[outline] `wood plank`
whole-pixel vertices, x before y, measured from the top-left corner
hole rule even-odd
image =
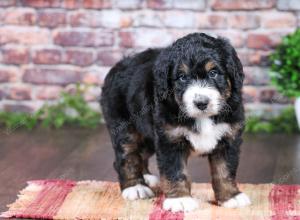
[[[6,142],[8,143],[13,153],[6,154],[6,158],[0,161],[0,177],[1,181],[0,190],[0,201],[1,211],[4,205],[15,200],[17,192],[26,185],[26,181],[34,179],[42,179],[46,178],[49,172],[58,166],[61,161],[63,161],[64,157],[76,148],[78,144],[78,141],[82,140],[85,136],[83,131],[78,132],[74,131],[56,131],[52,132],[48,131],[41,131],[24,132],[19,132],[27,137],[25,139],[22,135],[19,137],[17,133],[11,136],[15,141],[15,145],[11,145],[11,141]]]
[[[298,135],[297,137],[289,135],[290,136],[286,135],[279,138],[281,139],[277,141],[278,149],[278,157],[276,161],[276,164],[274,173],[273,182],[279,184],[299,184],[300,182],[300,138]]]
[[[106,127],[102,126],[95,130],[66,128],[68,129],[51,130],[39,129],[28,132],[26,131],[13,131],[8,135],[0,131],[0,211],[6,210],[5,205],[15,200],[18,191],[23,188],[28,180],[35,179],[58,178],[64,179],[83,180],[92,179],[117,181],[116,173],[113,168],[114,154]],[[240,165],[238,172],[238,181],[245,183],[261,183],[278,182],[278,180],[285,180],[280,183],[293,184],[300,184],[300,135],[245,135],[245,140],[242,146]],[[195,182],[210,182],[210,177],[207,158],[191,158],[188,165],[192,180]],[[154,174],[158,173],[155,156],[150,161],[150,169]]]

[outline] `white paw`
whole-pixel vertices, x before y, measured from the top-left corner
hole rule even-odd
[[[143,176],[147,185],[151,187],[156,187],[159,185],[159,181],[160,182],[158,177],[154,175],[148,174],[144,174]]]
[[[251,204],[251,202],[248,196],[244,193],[240,193],[238,194],[232,198],[222,203],[221,202],[221,206],[228,208],[236,208],[243,207],[247,206]]]
[[[148,187],[140,184],[137,184],[137,185],[130,187],[127,188],[122,191],[122,195],[124,199],[133,200],[142,199],[146,199],[154,196],[154,194],[152,190]]]
[[[197,200],[196,200],[191,197],[180,197],[178,198],[166,198],[163,203],[163,209],[172,211],[173,212],[181,211],[188,212],[196,209],[197,207],[198,209],[198,204]]]

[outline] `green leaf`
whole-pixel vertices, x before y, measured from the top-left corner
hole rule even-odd
[[[0,112],[0,124],[6,127],[8,131],[12,131],[16,129],[23,128],[30,130],[39,125],[40,123],[43,127],[50,128],[60,128],[66,125],[68,125],[89,128],[95,128],[99,124],[101,116],[99,112],[97,112],[90,108],[88,104],[85,100],[83,95],[87,88],[87,86],[77,84],[74,94],[70,94],[65,92],[61,93],[59,100],[56,104],[52,105],[46,104],[41,107],[37,112],[32,115],[25,113]],[[68,110],[79,113],[74,116],[70,115]]]
[[[295,97],[299,96],[300,90],[300,29],[297,29],[295,32],[284,37],[283,38],[281,44],[279,44],[273,53],[269,57],[271,63],[270,70],[270,76],[272,84],[277,87],[278,91],[284,95],[290,97]]]

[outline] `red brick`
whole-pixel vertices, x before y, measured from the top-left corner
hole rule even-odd
[[[35,64],[57,64],[61,63],[62,55],[61,51],[57,49],[38,49],[40,50],[36,50],[33,52],[33,56],[32,59]]]
[[[131,32],[125,31],[121,31],[120,33],[119,31],[120,42],[120,46],[125,47],[132,47],[133,45],[133,37]]]
[[[69,20],[70,25],[74,27],[80,26],[97,27],[101,26],[101,12],[95,12],[79,11],[75,11],[70,13]]]
[[[5,13],[5,9],[1,8],[0,9],[0,25],[2,26],[3,25],[4,15]]]
[[[215,10],[245,10],[264,9],[268,9],[274,7],[276,2],[275,0],[230,0],[212,0],[211,5],[212,9]]]
[[[75,0],[65,0],[63,1],[61,6],[64,8],[70,9],[74,9],[81,8],[82,6],[81,1]]]
[[[273,33],[250,33],[248,36],[247,40],[247,44],[248,48],[259,49],[264,50],[268,50],[275,47],[279,42],[280,42],[281,38],[280,36]]]
[[[260,89],[259,90],[259,101],[265,103],[272,103],[286,104],[291,102],[288,98],[283,96],[279,93],[277,92],[275,88],[271,87],[264,87]]]
[[[265,67],[263,66],[268,66],[270,65],[269,56],[271,53],[271,51],[259,50],[249,50],[241,49],[243,50],[238,50],[238,55],[241,60],[243,65],[246,66],[254,66],[252,65],[258,66]]]
[[[271,51],[262,51],[256,50],[252,52],[249,52],[248,59],[249,65],[267,66],[269,66],[270,62],[269,61],[269,56],[271,53]]]
[[[96,33],[96,45],[99,46],[112,46],[114,42],[114,36],[112,31],[108,31],[102,30],[97,32]]]
[[[2,22],[6,24],[29,25],[32,25],[36,23],[37,17],[35,11],[32,9],[12,8],[14,9],[9,9],[4,12]]]
[[[29,62],[29,52],[27,48],[21,47],[8,47],[2,49],[3,57],[2,56],[3,61],[1,62],[8,64],[25,64]]]
[[[95,68],[92,68],[84,73],[82,80],[82,82],[86,84],[103,85],[103,84],[105,77],[109,71],[110,69],[110,67],[99,67]]]
[[[28,104],[4,104],[4,110],[8,112],[19,112],[32,113],[37,109],[34,109],[30,104],[26,105]]]
[[[49,31],[44,29],[37,29],[33,27],[17,27],[19,28],[11,27],[0,27],[0,44],[11,43],[16,43],[28,45],[39,44],[45,44],[49,43]]]
[[[255,86],[262,85],[266,85],[270,82],[268,72],[269,71],[267,68],[255,67],[246,67],[248,66],[244,67],[245,78],[244,83],[246,85],[257,85]]]
[[[0,82],[12,82],[16,80],[17,74],[18,69],[10,67],[0,67]]]
[[[0,100],[4,99],[6,95],[3,89],[0,89]]]
[[[244,51],[243,49],[241,50],[237,50],[237,53],[239,58],[243,65],[244,66],[249,65],[249,58],[248,60],[249,55],[247,51]]]
[[[55,33],[53,38],[54,38],[55,45],[56,44],[64,46],[95,46],[96,44],[96,40],[97,40],[94,32],[90,31],[84,31],[86,32],[78,31],[59,31]]]
[[[216,31],[215,33],[219,36],[225,37],[225,38],[229,39],[229,40],[234,47],[237,48],[244,47],[245,42],[245,38],[243,34],[243,32],[237,31]]]
[[[0,7],[2,7],[15,6],[16,4],[16,0],[1,0],[0,3]]]
[[[199,14],[198,19],[198,28],[213,29],[222,28],[226,28],[227,26],[227,19],[225,15],[221,15],[213,14],[209,15],[205,14]]]
[[[254,102],[258,101],[258,91],[256,87],[250,86],[244,86],[243,89],[243,99],[245,103]]]
[[[60,5],[60,0],[20,0],[20,1],[22,5],[23,6],[34,7],[38,8],[53,7],[59,7]]]
[[[41,26],[49,27],[51,28],[65,25],[66,23],[66,12],[60,11],[42,11],[38,13],[38,24]]]
[[[26,69],[24,74],[23,77],[23,81],[28,83],[39,84],[61,85],[67,85],[67,84],[80,82],[81,78],[81,74],[79,71],[71,69],[64,69],[36,68],[29,68],[27,69]]]
[[[155,9],[165,9],[172,8],[172,1],[170,0],[147,0],[147,7]]]
[[[283,12],[273,12],[267,13],[268,12],[261,14],[261,24],[263,28],[283,28],[296,27],[297,23],[297,19],[295,15],[293,13]]]
[[[110,8],[112,4],[111,5],[111,0],[83,0],[83,7],[87,8],[96,9]]]
[[[62,91],[62,87],[58,86],[41,86],[36,89],[37,99],[44,100],[54,100],[59,98]]]
[[[70,14],[69,18],[71,26],[76,27],[80,26],[87,27],[98,27],[117,28],[128,27],[132,24],[132,20],[130,16],[117,10],[110,10],[108,11],[94,11],[90,12],[86,11],[75,11],[71,13]]]
[[[8,93],[6,98],[8,99],[17,100],[30,100],[31,98],[31,89],[30,87],[18,86],[13,86],[8,89]]]
[[[83,83],[88,84],[93,84],[100,85],[100,77],[95,74],[89,72],[85,74],[84,73],[83,80],[82,79]]]
[[[80,66],[87,66],[93,64],[94,60],[94,56],[92,51],[80,50],[70,49],[65,52],[65,55],[64,62],[68,64],[72,64]]]
[[[242,29],[251,29],[258,28],[259,26],[259,17],[255,15],[247,14],[236,14],[228,17],[228,23],[229,27],[233,28]]]
[[[100,51],[98,52],[97,61],[98,61],[97,63],[102,66],[111,66],[117,63],[122,57],[122,53],[119,51]]]
[[[97,32],[89,31],[59,31],[53,34],[55,35],[53,36],[55,44],[61,45],[64,46],[110,46],[112,45],[114,40],[113,35],[113,33],[109,31],[100,31],[96,33]]]
[[[122,28],[127,28],[132,26],[133,24],[133,19],[131,17],[127,16],[122,16],[120,19],[119,23],[119,27]]]

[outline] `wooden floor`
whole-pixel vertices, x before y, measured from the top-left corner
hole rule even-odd
[[[113,154],[108,134],[104,126],[94,130],[87,130],[69,129],[52,131],[46,130],[37,130],[29,132],[23,131],[0,131],[0,211],[6,210],[5,205],[14,201],[16,197],[17,192],[25,186],[27,180],[57,178],[63,179],[84,180],[90,179],[101,180],[116,180],[116,175],[112,167],[113,159]],[[300,136],[292,135],[247,135],[244,139],[238,175],[238,181],[245,183],[265,183],[300,184]],[[196,182],[210,182],[208,164],[206,158],[192,158],[189,163],[189,168],[192,179]],[[155,164],[155,160],[153,157],[150,167],[154,173],[158,173]]]

